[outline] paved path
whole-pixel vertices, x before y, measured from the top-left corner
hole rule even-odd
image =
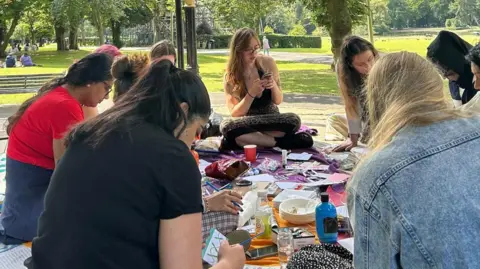
[[[328,115],[332,113],[343,113],[343,107],[341,104],[341,98],[336,96],[325,96],[301,94],[284,94],[284,101],[281,105],[280,108],[282,112],[291,112],[296,113],[301,117],[303,124],[319,130],[319,135],[314,139],[320,141],[324,140],[325,121]],[[226,117],[229,113],[225,105],[224,93],[211,93],[210,96],[214,110]],[[15,112],[18,106],[14,105],[0,106],[0,137],[6,136],[5,129],[4,129],[7,118]],[[3,152],[5,146],[4,142],[0,141],[0,152]]]

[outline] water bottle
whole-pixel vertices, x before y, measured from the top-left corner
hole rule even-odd
[[[271,228],[270,219],[271,213],[271,209],[268,204],[267,194],[267,190],[257,191],[258,198],[257,203],[257,207],[255,212],[255,216],[256,234],[263,234],[257,238],[270,239],[271,237],[272,230]]]
[[[338,236],[338,224],[336,208],[333,204],[329,202],[329,197],[328,193],[324,192],[320,194],[321,198],[321,202],[316,208],[315,215],[316,213],[316,229],[319,240],[323,243],[336,243]]]
[[[280,228],[278,232],[277,238],[278,254],[280,264],[280,268],[283,269],[287,268],[287,266],[288,262],[293,254],[294,250],[293,243],[293,236],[291,231],[290,228]]]

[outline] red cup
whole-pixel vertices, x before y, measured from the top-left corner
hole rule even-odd
[[[256,162],[257,153],[256,148],[257,150],[257,146],[255,145],[247,145],[243,147],[245,148],[244,149],[245,157],[246,161],[253,162],[251,163]]]

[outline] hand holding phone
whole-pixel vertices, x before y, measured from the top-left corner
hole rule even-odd
[[[236,269],[240,269],[244,267],[245,263],[245,256],[244,249],[241,245],[235,244],[237,245],[230,245],[227,241],[223,241],[220,246],[219,251],[219,263],[227,263],[229,268]]]

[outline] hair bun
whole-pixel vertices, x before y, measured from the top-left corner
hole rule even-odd
[[[129,79],[133,80],[135,77],[139,77],[140,74],[147,65],[149,61],[148,57],[144,54],[133,54],[131,55],[123,55],[117,58],[112,67],[112,74],[115,79],[120,80],[125,79]]]

